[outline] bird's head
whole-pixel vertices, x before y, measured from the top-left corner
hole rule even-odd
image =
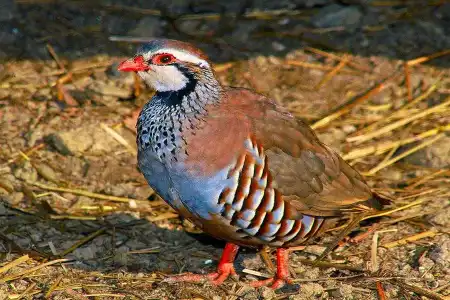
[[[181,91],[206,76],[210,78],[212,74],[212,70],[205,54],[200,50],[188,43],[173,40],[159,39],[150,42],[141,46],[137,53],[134,57],[124,61],[118,67],[118,71],[134,71],[150,86],[159,92]]]

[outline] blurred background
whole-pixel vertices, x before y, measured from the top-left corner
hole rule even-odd
[[[110,1],[2,0],[0,14],[1,33],[0,40],[1,46],[0,59],[18,58],[50,59],[45,43],[51,43],[58,53],[69,58],[100,54],[131,54],[133,50],[129,43],[111,42],[136,37],[166,37],[193,41],[202,46],[217,61],[243,58],[260,53],[282,55],[293,49],[308,45],[336,51],[344,51],[366,56],[375,55],[384,55],[392,58],[407,59],[448,48],[450,44],[449,37],[449,3],[444,0],[300,0],[295,1],[247,0],[214,1],[210,0],[184,1]]]
[[[446,0],[339,0],[115,1],[0,0],[0,299],[207,299],[424,299],[444,299],[450,295],[450,204],[450,2]],[[362,223],[321,265],[310,265],[339,231],[333,230],[292,254],[291,272],[302,287],[273,292],[269,289],[251,289],[245,282],[273,274],[273,260],[267,251],[243,250],[236,264],[241,280],[227,282],[223,288],[194,285],[169,285],[160,282],[164,275],[187,271],[204,272],[213,270],[223,244],[206,236],[168,207],[148,186],[136,167],[135,120],[142,106],[154,93],[133,74],[116,72],[118,62],[134,55],[137,45],[153,38],[170,38],[191,42],[208,53],[222,84],[246,87],[267,95],[313,126],[321,140],[331,146],[365,176],[372,187],[397,199],[382,215]]]

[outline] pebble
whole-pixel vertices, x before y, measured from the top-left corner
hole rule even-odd
[[[14,176],[17,178],[27,182],[34,182],[37,180],[38,176],[37,171],[34,169],[29,161],[26,161],[21,168],[17,168],[14,172]]]
[[[273,42],[272,43],[272,48],[276,51],[280,52],[285,50],[286,48],[287,47],[283,44],[275,41]]]
[[[362,17],[362,14],[358,7],[354,6],[345,6],[336,4],[332,4],[323,8],[312,18],[312,22],[314,26],[321,28],[342,26],[349,27],[353,26],[358,25]]]
[[[431,145],[412,154],[403,159],[404,161],[411,164],[416,165],[432,168],[446,168],[450,167],[450,137],[445,136]],[[403,147],[399,148],[405,151],[411,147],[411,145]]]
[[[260,291],[262,299],[272,299],[276,298],[277,295],[276,295],[274,290],[269,287],[264,286],[262,287],[261,287]]]
[[[4,177],[0,177],[0,187],[6,191],[8,193],[12,193],[14,190],[14,186],[11,181]]]
[[[291,296],[290,299],[295,300],[318,299],[321,299],[317,297],[321,295],[322,295],[324,291],[323,287],[320,284],[316,283],[308,283],[306,284],[302,284],[301,289],[298,295]]]
[[[35,168],[38,174],[45,179],[52,182],[57,183],[60,181],[57,174],[55,172],[48,164],[42,163],[34,163],[33,165]]]
[[[22,202],[24,198],[24,194],[21,192],[14,192],[9,199],[9,204],[13,205],[17,205]]]
[[[94,91],[99,93],[103,95],[116,97],[120,98],[125,99],[130,97],[132,93],[131,89],[126,89],[111,85],[112,84],[108,84],[97,82],[90,86]]]
[[[72,153],[63,140],[59,135],[55,134],[51,134],[47,136],[44,139],[46,143],[57,151],[61,154],[65,156],[69,155],[73,155]]]

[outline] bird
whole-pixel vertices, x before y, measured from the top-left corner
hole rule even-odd
[[[205,53],[191,43],[167,39],[154,39],[140,46],[135,56],[120,63],[117,70],[125,72],[136,72],[148,86],[155,90],[154,96],[143,106],[137,121],[137,127],[138,168],[154,191],[183,217],[191,221],[204,232],[226,243],[216,271],[207,275],[187,273],[166,278],[166,282],[208,282],[221,285],[229,276],[237,275],[233,263],[240,247],[260,248],[265,247],[276,248],[277,269],[273,278],[251,282],[254,287],[266,285],[276,289],[293,282],[289,272],[289,248],[303,244],[346,215],[362,215],[380,210],[386,202],[384,198],[371,190],[362,176],[339,156],[336,151],[321,142],[309,126],[273,100],[246,88],[224,86],[219,82],[211,62]]]

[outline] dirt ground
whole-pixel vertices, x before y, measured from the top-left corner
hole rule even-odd
[[[240,1],[78,1],[19,0],[0,3],[0,299],[388,299],[450,299],[450,3],[446,1],[360,1],[356,0]],[[323,141],[341,153],[353,166],[364,174],[373,188],[396,199],[380,215],[364,221],[323,262],[313,263],[339,232],[338,228],[319,237],[303,249],[294,249],[291,255],[291,272],[295,283],[275,292],[268,288],[253,289],[245,283],[272,275],[274,260],[271,250],[242,249],[235,264],[239,276],[218,287],[207,284],[170,284],[162,282],[166,275],[187,272],[207,273],[214,270],[224,244],[205,235],[173,211],[153,192],[137,169],[133,117],[153,93],[132,75],[116,72],[117,63],[134,53],[137,41],[152,37],[169,37],[193,42],[208,53],[223,84],[248,87],[271,97],[311,124]]]

